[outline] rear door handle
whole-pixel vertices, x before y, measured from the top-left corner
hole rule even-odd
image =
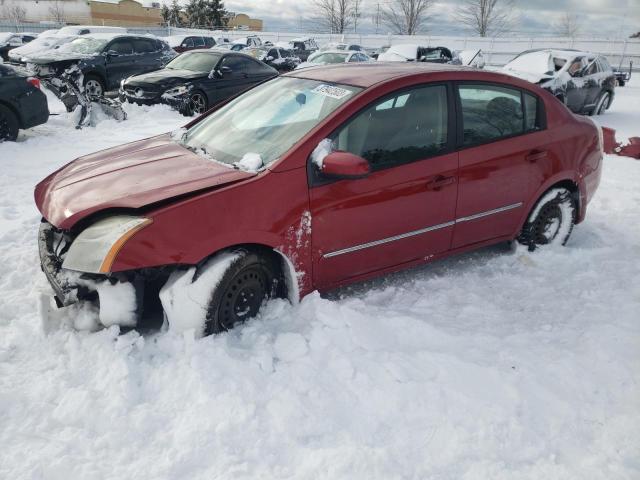
[[[456,177],[452,176],[450,177],[438,176],[428,182],[427,182],[426,186],[427,190],[435,190],[435,191],[439,190],[443,187],[452,184],[456,182]]]
[[[525,159],[529,162],[533,163],[539,160],[541,160],[547,157],[547,151],[541,151],[535,150],[526,155]]]

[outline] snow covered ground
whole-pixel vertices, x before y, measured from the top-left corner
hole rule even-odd
[[[37,261],[36,233],[39,217],[31,199],[34,183],[76,156],[173,129],[185,123],[184,118],[161,106],[151,108],[129,107],[129,120],[120,124],[106,119],[93,128],[75,131],[67,114],[52,117],[49,123],[21,135],[18,143],[0,144],[0,479],[153,479],[274,478],[379,479],[640,479],[640,161],[612,156],[606,159],[602,183],[583,223],[575,229],[567,248],[531,253],[494,247],[337,292],[324,299],[315,293],[294,307],[283,301],[271,302],[263,316],[228,334],[196,340],[192,336],[164,333],[118,335],[116,326],[96,333],[44,328],[38,310],[40,293],[49,289]],[[599,121],[618,129],[621,136],[640,135],[640,78],[618,90],[615,104]]]

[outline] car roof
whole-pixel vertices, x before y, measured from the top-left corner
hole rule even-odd
[[[463,66],[422,62],[418,63],[408,62],[360,62],[362,63],[324,65],[317,67],[311,67],[287,73],[284,75],[332,83],[350,85],[363,88],[367,88],[384,81],[402,77],[409,77],[426,73],[449,72],[478,72],[477,69]],[[498,79],[511,78],[499,73],[487,72],[486,76]]]
[[[110,40],[123,37],[126,38],[140,38],[159,39],[153,35],[149,34],[122,33],[114,32],[96,32],[83,35],[77,37],[80,38],[93,38],[97,39]]]

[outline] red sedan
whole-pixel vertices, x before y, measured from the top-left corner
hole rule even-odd
[[[582,221],[599,182],[603,157],[601,132],[590,119],[576,116],[552,95],[530,83],[497,73],[442,65],[385,63],[321,67],[295,71],[260,85],[198,117],[182,131],[150,138],[79,158],[46,178],[35,188],[35,200],[43,217],[39,238],[42,267],[54,289],[59,306],[83,299],[99,299],[102,324],[134,325],[140,316],[161,306],[170,324],[182,328],[195,328],[204,333],[221,332],[257,314],[265,299],[278,296],[296,299],[316,289],[321,291],[495,243],[516,240],[533,249],[541,245],[566,243],[574,225]]]

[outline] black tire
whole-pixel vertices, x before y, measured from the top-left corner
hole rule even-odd
[[[227,269],[212,294],[207,313],[205,328],[205,335],[224,332],[245,321],[256,316],[265,299],[286,297],[286,288],[282,271],[281,262],[273,255],[267,253],[263,254],[246,250],[235,250],[240,255]]]
[[[8,141],[14,141],[17,139],[19,128],[19,122],[17,117],[10,109],[3,105],[0,105],[0,142],[7,140]]]
[[[541,246],[550,245],[565,245],[571,235],[576,219],[576,205],[572,192],[565,188],[559,187],[550,190],[543,195],[534,207],[517,239],[518,242],[528,247],[530,252]]]
[[[604,113],[609,106],[610,98],[610,93],[606,91],[602,91],[599,95],[594,108],[591,115],[600,115]]]
[[[106,91],[106,87],[104,82],[98,75],[90,74],[86,76],[85,75],[83,83],[86,93],[89,98],[98,98],[103,97]]]
[[[196,115],[200,115],[206,112],[209,108],[208,104],[208,100],[206,94],[200,90],[196,90],[190,94],[185,109],[185,114],[189,116]]]

